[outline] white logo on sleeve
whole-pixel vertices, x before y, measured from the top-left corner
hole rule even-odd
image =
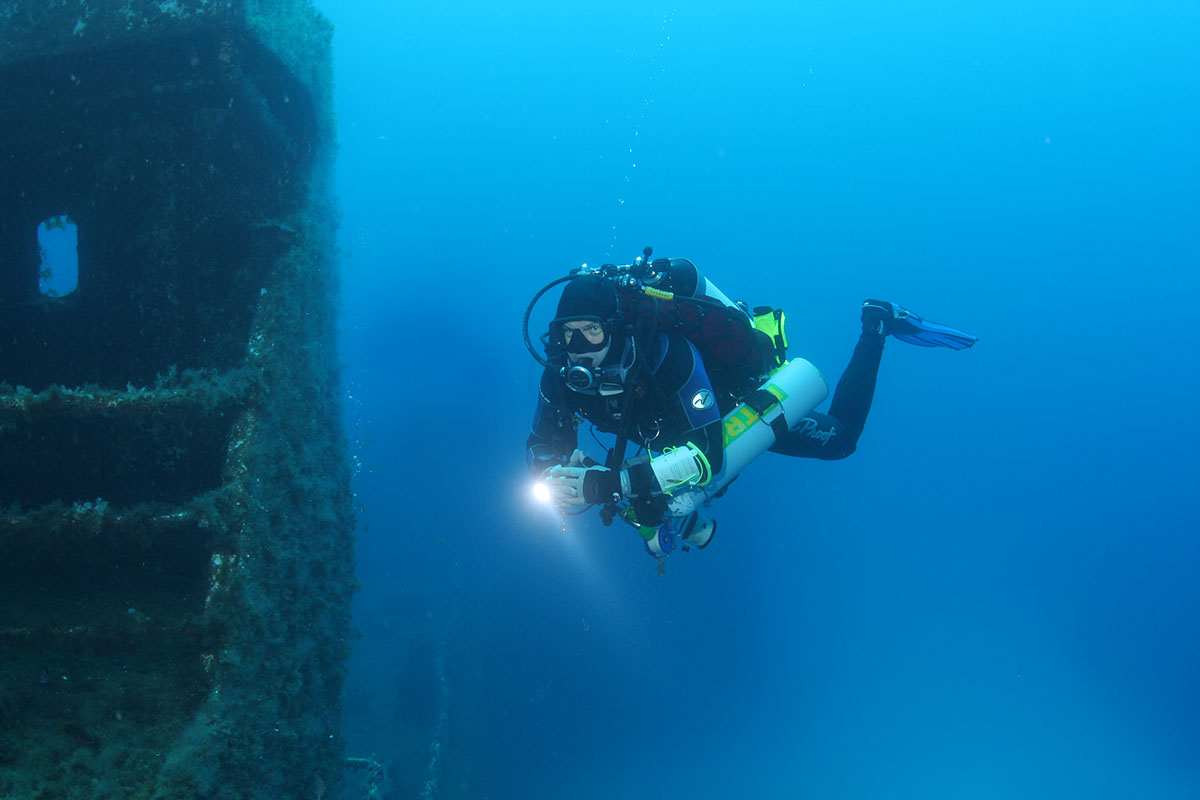
[[[694,395],[691,402],[694,408],[698,410],[705,410],[713,406],[714,400],[712,393],[706,389],[702,389]]]

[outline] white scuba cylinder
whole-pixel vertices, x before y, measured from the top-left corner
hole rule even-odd
[[[775,426],[780,416],[789,431],[816,408],[828,395],[828,385],[815,366],[805,359],[793,359],[775,371],[760,388],[774,396],[778,401],[761,414],[743,401],[723,418],[724,457],[721,470],[702,486],[676,490],[667,507],[666,516],[679,517],[692,513],[733,480],[746,466],[772,446],[776,441]]]

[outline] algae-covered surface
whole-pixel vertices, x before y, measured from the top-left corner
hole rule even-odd
[[[332,155],[329,26],[306,1],[0,2],[0,111],[10,123],[0,129],[0,692],[0,798],[257,798],[339,796],[344,766],[339,716],[353,579],[349,474],[339,413],[334,314],[336,217],[328,177]],[[59,297],[39,294],[42,257],[36,231],[47,218],[77,225],[78,288]]]

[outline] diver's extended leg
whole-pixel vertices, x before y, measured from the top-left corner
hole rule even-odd
[[[854,452],[871,407],[885,339],[888,335],[910,344],[928,347],[944,347],[959,350],[971,347],[978,339],[960,330],[926,320],[902,307],[886,301],[867,300],[862,307],[862,332],[850,362],[838,383],[828,415],[814,412],[792,426],[788,434],[773,445],[769,450],[781,454],[830,460],[844,458]]]
[[[884,345],[885,336],[868,327],[864,320],[864,330],[854,350],[850,362],[839,381],[828,414],[813,412],[792,426],[787,436],[776,442],[769,450],[785,455],[833,460],[844,458],[853,453],[864,427],[871,406]]]

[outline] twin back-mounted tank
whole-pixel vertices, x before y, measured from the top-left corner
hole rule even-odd
[[[330,27],[305,0],[90,0],[86,3],[4,3],[0,9],[0,358],[0,798],[269,798],[338,796],[343,766],[339,716],[353,582],[352,499],[338,404],[335,334]]]

